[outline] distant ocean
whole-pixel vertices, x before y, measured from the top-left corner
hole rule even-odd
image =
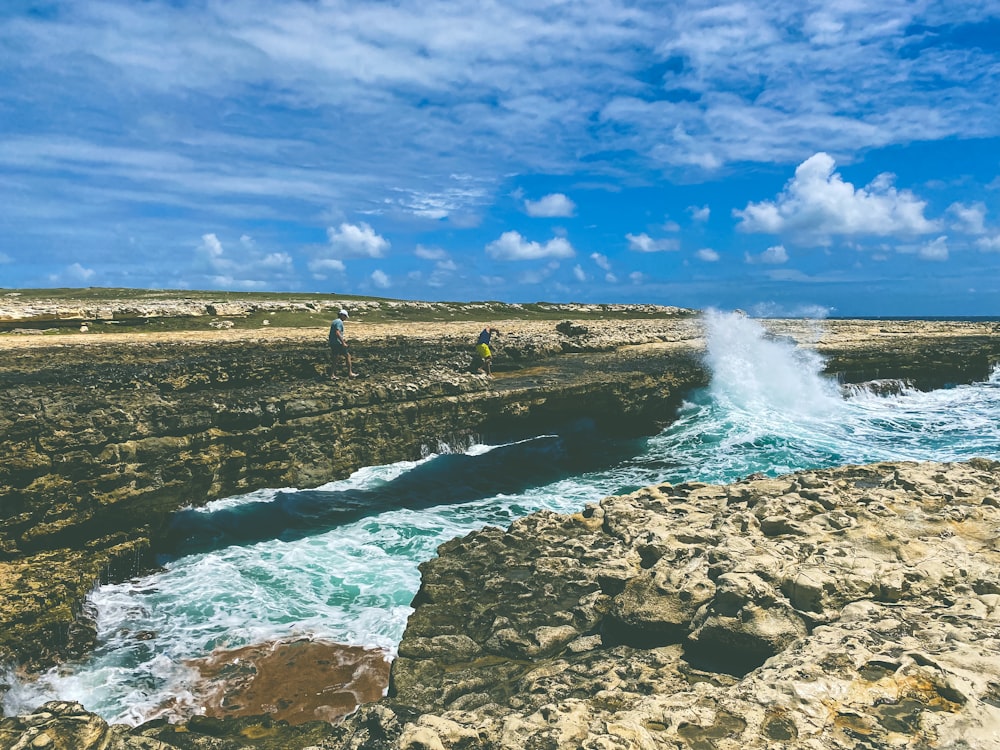
[[[797,470],[887,460],[960,460],[979,455],[1000,460],[1000,371],[986,382],[927,393],[909,392],[883,398],[859,389],[846,395],[835,381],[823,376],[820,356],[767,336],[759,322],[730,314],[709,317],[707,361],[714,376],[709,388],[690,394],[675,423],[659,434],[642,440],[617,441],[598,434],[585,418],[522,442],[500,445],[443,446],[423,460],[362,469],[349,478],[314,489],[272,489],[217,501],[176,515],[174,546],[164,555],[162,572],[98,589],[90,597],[98,612],[99,646],[85,663],[61,666],[29,684],[15,683],[4,700],[5,713],[27,711],[51,699],[76,700],[112,721],[136,724],[156,716],[171,699],[174,710],[190,709],[196,672],[184,662],[224,649],[302,636],[382,648],[392,655],[402,635],[419,582],[418,563],[433,556],[440,543],[486,525],[504,526],[540,508],[571,513],[608,495],[625,493],[650,484],[696,480],[722,484],[758,471],[772,476]]]

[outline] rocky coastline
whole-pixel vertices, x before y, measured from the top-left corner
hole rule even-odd
[[[880,466],[825,472],[722,488],[652,488],[629,499],[613,498],[572,518],[539,516],[451,543],[422,568],[424,583],[392,673],[390,697],[364,707],[342,723],[285,724],[272,716],[203,718],[178,726],[111,727],[74,704],[53,705],[35,716],[0,720],[0,748],[50,737],[57,747],[323,747],[754,747],[753,736],[793,742],[788,747],[854,747],[846,737],[882,737],[902,725],[907,736],[952,737],[963,721],[986,737],[1000,701],[997,671],[997,465],[982,462],[958,466]],[[686,310],[605,322],[564,309],[562,319],[526,320],[490,310],[501,333],[494,380],[469,372],[469,349],[480,322],[368,323],[360,312],[348,326],[362,380],[328,380],[324,328],[85,336],[0,335],[0,449],[10,458],[0,466],[0,650],[4,661],[32,670],[87,652],[94,635],[83,602],[94,582],[125,577],[149,565],[170,514],[185,505],[265,487],[319,485],[366,465],[400,460],[476,438],[527,435],[585,415],[609,433],[647,435],[670,421],[683,395],[706,383],[701,322]],[[808,701],[777,700],[777,714],[750,705],[766,694],[761,670],[781,682],[804,664],[812,637],[857,639],[897,611],[936,628],[944,621],[922,612],[933,598],[956,602],[979,618],[971,628],[986,650],[982,680],[932,682],[902,719],[886,708],[875,717],[851,703],[831,725],[798,717]],[[984,378],[1000,358],[1000,335],[993,324],[853,321],[771,321],[768,330],[818,349],[844,383],[899,380],[923,389]],[[914,573],[880,547],[858,575],[826,572],[820,587],[780,582],[772,568],[726,568],[716,557],[731,544],[732,560],[747,552],[718,529],[740,515],[739,534],[758,533],[767,564],[793,566],[818,554],[815,528],[847,538],[910,534],[902,522],[891,533],[855,488],[885,505],[887,495],[928,498],[928,526],[951,546],[934,554],[968,554],[962,575],[927,574],[934,584],[913,585]],[[882,679],[924,685],[927,656],[883,658],[869,642],[870,661],[842,667],[844,686],[884,661]],[[450,620],[435,607],[435,591],[457,568],[464,569],[462,602]],[[707,657],[722,645],[745,654],[739,675],[712,669]],[[543,589],[522,592],[523,613],[508,601],[526,567],[540,567]],[[901,595],[858,579],[890,570]],[[970,540],[940,534],[965,522],[947,514],[973,518]],[[714,601],[716,614],[695,624],[693,607]],[[941,719],[923,736],[925,704]],[[692,571],[683,581],[669,579],[673,564]],[[658,512],[694,525],[669,529]],[[638,542],[635,524],[662,536]],[[499,533],[513,556],[494,555]],[[539,554],[517,560],[516,545]],[[797,653],[793,666],[779,666],[780,657]],[[91,733],[68,739],[67,726]],[[655,603],[663,590],[674,599]]]

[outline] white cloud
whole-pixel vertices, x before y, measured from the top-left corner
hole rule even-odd
[[[982,202],[977,202],[970,205],[965,205],[957,202],[950,205],[948,210],[955,216],[956,220],[952,228],[968,234],[979,235],[984,234],[985,230],[984,224],[986,208]]]
[[[275,252],[268,254],[256,262],[256,267],[262,270],[284,274],[291,274],[294,270],[294,266],[292,258],[288,253],[280,252]]]
[[[76,262],[65,268],[63,273],[56,278],[63,280],[78,282],[87,282],[94,278],[96,272],[92,269],[83,266],[78,262]]]
[[[223,248],[220,241],[213,232],[202,235],[202,244],[199,249],[211,259],[220,258],[223,254]]]
[[[693,221],[698,222],[706,222],[710,217],[710,207],[707,205],[701,207],[695,206],[689,206],[687,210],[691,216]]]
[[[325,278],[325,274],[329,272],[338,273],[343,273],[346,269],[344,262],[338,259],[328,258],[318,258],[309,262],[308,267],[309,271],[315,275],[319,275],[320,278]]]
[[[488,255],[499,260],[531,260],[543,258],[557,258],[572,257],[575,252],[566,238],[556,237],[543,244],[532,241],[528,241],[515,231],[509,231],[502,234],[500,238],[488,244],[485,249]]]
[[[382,289],[390,288],[391,284],[390,278],[386,273],[379,269],[375,269],[371,274],[370,277],[375,286]]]
[[[574,202],[562,193],[553,193],[545,196],[537,201],[525,200],[524,204],[526,213],[530,216],[550,218],[561,217],[573,217],[576,207]]]
[[[926,203],[907,190],[897,191],[892,185],[892,175],[880,174],[867,187],[857,189],[834,171],[835,162],[828,154],[819,152],[800,164],[795,174],[775,200],[748,204],[745,209],[732,212],[742,220],[738,228],[750,232],[799,235],[823,244],[829,244],[833,236],[857,236],[918,235],[934,231],[938,225],[923,216]]]
[[[746,262],[751,264],[756,263],[776,265],[786,263],[789,257],[783,244],[769,247],[758,255],[754,256],[747,252],[745,258]]]
[[[375,232],[371,226],[364,222],[355,225],[344,222],[338,228],[328,227],[327,232],[330,246],[341,257],[382,257],[390,246],[389,242]]]
[[[609,259],[605,255],[595,252],[590,255],[590,257],[599,268],[606,271],[610,271],[611,265]]]
[[[617,276],[613,273],[605,273],[605,281],[612,284],[618,282]]]
[[[655,240],[645,233],[634,235],[629,232],[626,236],[630,250],[646,253],[669,251],[674,251],[679,249],[679,240],[672,238],[663,238]]]
[[[949,253],[946,236],[941,236],[921,246],[917,252],[918,256],[926,260],[940,261],[944,261],[948,259]]]
[[[677,222],[670,220],[666,220],[663,226],[664,231],[672,232],[676,232],[680,231],[680,226]]]
[[[630,281],[634,284],[640,284],[645,280],[645,276],[642,272],[634,271],[629,274]]]
[[[414,254],[418,257],[429,260],[441,260],[447,257],[447,253],[442,249],[434,247],[428,247],[418,244],[415,249]]]
[[[705,262],[716,262],[721,258],[718,252],[711,248],[702,248],[695,252],[696,257]]]
[[[264,289],[280,281],[292,278],[295,273],[294,262],[290,253],[280,252],[263,253],[258,252],[256,243],[249,235],[241,234],[235,258],[226,253],[224,246],[215,233],[202,234],[202,241],[198,251],[204,256],[211,271],[209,277],[215,286],[222,288]]]
[[[577,281],[584,282],[588,279],[587,275],[579,264],[574,266],[572,271],[574,276]]]
[[[988,251],[1000,251],[1000,233],[992,237],[984,237],[979,239],[976,244],[981,250]]]

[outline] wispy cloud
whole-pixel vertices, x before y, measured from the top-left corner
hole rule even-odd
[[[372,282],[377,288],[386,289],[392,286],[390,276],[380,269],[375,269],[370,276]]]
[[[94,269],[86,267],[78,262],[75,262],[48,276],[48,281],[53,285],[60,286],[89,285],[97,279],[98,275]]]
[[[637,252],[648,253],[671,251],[679,250],[680,245],[679,241],[674,238],[666,238],[654,239],[644,232],[636,236],[630,233],[625,236],[628,242],[629,249]]]
[[[428,260],[441,260],[449,257],[446,251],[440,248],[434,247],[428,247],[418,244],[413,253],[418,257]]]
[[[834,171],[835,163],[832,157],[821,151],[799,165],[794,176],[775,200],[749,204],[743,209],[732,212],[741,220],[739,228],[748,232],[794,235],[821,244],[829,244],[833,236],[859,236],[918,235],[934,231],[938,225],[924,216],[926,201],[920,200],[908,190],[896,190],[892,183],[892,175],[880,174],[865,188],[856,188]]]
[[[720,258],[719,253],[711,248],[700,248],[695,254],[698,259],[707,262],[717,262]]]
[[[598,267],[605,271],[611,271],[611,264],[606,255],[595,252],[590,255],[590,257]]]

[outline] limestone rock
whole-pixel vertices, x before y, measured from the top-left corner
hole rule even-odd
[[[424,713],[401,733],[411,747],[691,748],[809,748],[899,747],[1000,748],[1000,511],[992,500],[1000,490],[1000,463],[976,458],[964,464],[884,464],[800,473],[775,479],[751,478],[726,487],[668,484],[605,500],[575,517],[541,513],[516,521],[508,530],[487,529],[441,546],[439,557],[422,565],[423,583],[391,676],[391,700]],[[462,662],[419,646],[444,636],[464,639]]]

